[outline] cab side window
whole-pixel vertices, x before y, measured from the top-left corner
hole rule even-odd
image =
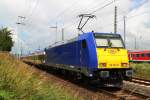
[[[82,40],[82,48],[86,48],[87,44],[86,45],[86,40],[84,40],[86,39]]]

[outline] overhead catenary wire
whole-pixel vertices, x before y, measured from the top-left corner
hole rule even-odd
[[[105,0],[105,1],[97,3],[97,4],[93,6],[92,4],[86,5],[87,6],[86,9],[87,10],[88,8],[90,11],[91,8],[92,9],[96,8],[99,4],[103,4],[107,1],[108,1],[110,0]],[[89,5],[91,7],[90,10],[89,8]],[[83,11],[79,10],[81,11],[80,12],[85,12]],[[80,13],[80,14],[81,14],[82,13]],[[72,19],[72,18],[71,17],[71,19]]]
[[[61,12],[58,14],[56,18],[59,17],[59,18],[65,14],[67,11],[68,13],[68,8],[69,10],[74,7],[72,6],[78,3],[76,0],[74,3],[69,6]],[[102,3],[106,2],[106,0],[103,2],[99,2]],[[71,19],[72,19],[72,18],[71,17]]]
[[[105,5],[98,8],[90,13],[91,14],[93,14],[103,9],[108,6],[109,6],[117,1],[118,0],[112,0],[112,1],[106,4]],[[105,0],[103,3],[106,2]]]
[[[72,8],[79,3],[80,3],[78,0],[74,2],[63,10],[62,12],[58,13],[56,17],[55,16],[55,20],[57,18],[63,17],[62,16],[66,14],[64,13],[71,11]],[[70,13],[74,12],[76,12],[74,10]],[[80,9],[81,9],[81,8],[80,7]],[[71,15],[72,14],[70,14],[70,15]]]
[[[101,10],[110,5],[114,3],[114,1],[112,1],[110,2],[99,8],[98,8],[90,13],[91,14],[93,14]],[[117,1],[119,0],[115,0]]]
[[[28,15],[27,20],[25,21],[27,24],[26,26],[29,26],[30,29],[28,31],[31,31],[34,30],[35,28],[32,27],[35,27],[33,25],[31,26],[30,24],[32,24],[33,20],[31,18],[33,17],[33,14],[35,16],[35,10],[38,9],[40,3],[40,1],[38,0],[36,0],[32,10],[31,13],[29,13],[29,15]],[[30,26],[29,25],[30,25]]]
[[[56,16],[59,17],[61,17],[58,15],[63,15],[68,9],[72,8],[74,4],[77,4],[77,1],[75,1],[75,2],[65,9],[60,13]],[[36,0],[36,4],[32,11],[30,15],[31,16],[33,12],[36,7],[38,0]],[[99,10],[101,8],[96,9]],[[107,0],[103,1],[106,2],[106,1]],[[94,12],[96,12],[95,10]],[[103,2],[102,1],[102,3],[103,3]],[[29,19],[29,18],[28,17],[28,19]]]
[[[83,10],[88,10],[96,8],[99,4],[103,4],[105,2],[110,0],[104,0],[103,2],[95,3],[97,4],[93,6],[93,4],[89,3],[91,4],[86,5],[86,9]],[[84,11],[79,10],[81,15],[81,12],[86,12]],[[71,18],[69,19],[71,19],[75,18],[73,17]],[[90,5],[90,9],[89,7]],[[73,12],[75,12],[74,10]]]
[[[74,2],[69,6],[57,15],[56,18],[58,18],[63,15],[66,14],[64,13],[68,11],[69,8],[69,10],[74,7],[74,5],[79,3],[79,1],[78,0]]]
[[[21,24],[24,23],[24,25],[27,25],[26,23],[27,23],[27,21],[29,21],[30,19],[33,16],[34,11],[35,11],[36,7],[38,6],[39,0],[36,0],[32,9],[31,9],[31,4],[29,3],[29,1],[27,2],[27,0],[25,0],[25,6],[27,9],[24,9],[25,12],[24,12],[25,13],[18,16],[22,16],[23,15],[24,18],[26,18],[27,20],[21,20],[21,22],[19,22],[19,20],[18,20],[18,24],[22,23]],[[29,12],[29,9],[31,11],[29,14],[27,12]],[[22,30],[23,30],[23,27],[22,27]],[[19,43],[18,46],[19,46]],[[21,38],[20,39],[21,40]],[[28,7],[27,7],[28,6]],[[31,9],[31,10],[30,9]],[[28,14],[28,15],[27,14]],[[28,17],[27,16],[28,16]],[[20,27],[21,28],[21,27]],[[19,37],[18,37],[19,38]],[[22,40],[23,41],[23,40]],[[24,43],[25,43],[25,42]]]
[[[33,16],[33,14],[39,3],[39,0],[35,0],[35,2],[33,8],[31,9],[31,2],[29,3],[29,1],[27,2],[27,0],[25,0],[25,5],[27,9],[25,9],[25,13],[23,14],[25,18],[27,19],[22,22],[23,23],[27,25],[27,23],[31,23],[31,22],[29,22],[31,20],[31,18]],[[29,14],[27,12],[29,12],[30,11],[30,13]],[[26,5],[27,4],[27,5]],[[30,10],[31,9],[31,10]],[[22,16],[22,15],[21,15]]]
[[[57,17],[51,18],[53,19],[49,21],[49,23],[53,20],[55,20],[59,18],[65,14],[67,12],[72,9],[75,5],[79,3],[79,1],[77,0],[76,1],[72,3],[72,4],[67,7],[62,11],[55,16]],[[57,22],[57,21],[56,20],[56,22]]]
[[[91,4],[86,5],[86,9],[83,10],[88,10],[96,8],[98,6],[100,5],[98,4],[103,4],[107,1],[108,1],[110,0],[105,0],[102,2],[100,2],[96,3],[93,7],[93,4],[89,3]],[[83,7],[79,9],[81,10],[79,10],[80,12],[84,12],[86,11],[82,11],[82,8],[85,8]],[[75,12],[74,10],[73,12]],[[90,8],[89,9],[89,7],[90,7]]]
[[[67,11],[69,10],[66,10],[73,7],[71,6],[77,3],[73,3],[73,4],[65,9],[60,13],[56,16],[60,17],[62,17],[58,15],[62,15]],[[93,13],[97,12],[99,10],[108,6],[113,3],[113,1],[109,3],[104,6],[99,8],[92,12]],[[105,0],[104,2],[106,2]],[[103,3],[102,1],[101,3]],[[37,0],[37,1],[38,1],[39,0]],[[77,1],[76,0],[76,2],[77,2]]]
[[[98,8],[90,13],[91,14],[93,14],[103,9],[108,6],[109,6],[114,3],[119,0],[115,0],[116,1],[114,2],[114,0],[113,0],[112,1],[106,4],[105,5]],[[105,2],[104,0],[103,4]]]
[[[29,21],[32,17],[39,4],[39,0],[36,0],[34,5],[32,9],[31,10],[31,11],[27,17],[26,23],[27,21],[29,24]]]
[[[135,17],[142,16],[145,14],[150,13],[150,10],[144,12],[137,14],[136,14],[132,16],[126,16],[126,19],[129,20]],[[100,28],[103,28],[107,26],[113,25],[115,23],[111,23],[107,24]],[[124,19],[123,17],[121,18],[117,21],[117,23],[125,20]]]
[[[68,9],[73,8],[73,5],[77,4],[77,1],[75,1],[72,5],[63,10],[63,11],[56,16],[60,17],[65,14],[68,10]],[[33,29],[32,27],[31,29]]]
[[[68,7],[64,10],[62,11],[64,12],[62,12],[57,16],[60,17],[59,15],[60,15],[64,14],[67,10],[67,9],[71,7],[72,8],[75,3],[72,4],[72,5]],[[34,29],[32,28],[31,28],[32,30]],[[76,0],[76,2],[77,2],[77,1]],[[35,8],[35,7],[34,6],[34,8]],[[29,19],[29,18],[28,17],[28,19]],[[30,29],[30,31],[31,31],[31,30]]]
[[[126,17],[131,19],[138,16],[142,16],[144,14],[150,13],[150,10],[144,12],[137,14],[136,14],[132,16],[128,16]]]
[[[60,18],[67,13],[66,12],[72,11],[71,10],[75,5],[78,4],[79,2],[75,1],[74,3],[71,4],[71,6],[68,6],[66,9],[63,10],[62,12],[59,13],[59,14],[57,15],[57,17],[55,17],[55,19],[52,20],[55,20],[56,18]],[[96,8],[99,4],[102,4],[105,3],[106,1],[109,1],[109,0],[104,0],[103,2],[99,2],[96,5],[93,6],[93,4],[90,3],[90,4],[86,5],[86,10],[89,9],[89,5],[91,8],[90,8],[91,9],[91,8]],[[80,10],[77,10],[77,11],[81,12],[82,10],[81,10],[84,7],[80,8]],[[74,12],[77,12],[73,10],[71,13]],[[74,17],[71,18],[70,19],[73,19]],[[70,15],[73,15],[73,14],[70,14]],[[92,6],[92,7],[91,6]]]
[[[70,5],[72,6],[69,6],[57,15],[57,17],[61,17],[62,16],[67,12],[68,12],[68,9],[70,9],[74,7],[73,5],[77,4],[78,2],[76,0],[75,2]],[[72,19],[74,20],[74,18],[69,18]],[[101,3],[103,3],[102,1]],[[64,27],[66,27],[65,25]],[[32,27],[31,29],[33,29]],[[106,1],[105,0],[105,2],[106,2]],[[69,23],[69,25],[70,25],[70,24]],[[68,26],[68,25],[67,24],[67,26]]]
[[[104,1],[96,3],[93,7],[93,4],[91,8],[91,5],[92,4],[86,5],[89,6],[90,6],[90,9],[88,6],[88,9],[86,7],[86,10],[90,11],[88,10],[92,9],[94,9],[101,4],[103,4],[108,1],[110,0],[104,0]]]

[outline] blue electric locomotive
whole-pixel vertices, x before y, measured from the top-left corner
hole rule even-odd
[[[88,32],[90,33],[85,33],[71,40],[57,44],[53,46],[51,46],[45,49],[45,64],[49,66],[53,66],[53,67],[78,73],[79,74],[83,75],[92,79],[95,79],[99,81],[105,85],[114,86],[121,86],[122,84],[122,80],[127,79],[131,79],[132,75],[132,70],[129,65],[127,50],[126,50],[122,39],[120,35],[119,34],[105,33],[100,33]]]

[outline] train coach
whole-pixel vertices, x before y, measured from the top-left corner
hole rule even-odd
[[[25,62],[29,62],[37,64],[44,64],[45,56],[45,52],[43,51],[36,51],[36,52],[26,55],[22,56],[21,59],[22,60]]]
[[[92,80],[98,80],[100,84],[104,86],[121,87],[122,85],[123,80],[130,80],[132,77],[132,68],[130,68],[129,63],[127,50],[126,50],[122,39],[120,35],[119,34],[105,33],[100,33],[88,32],[90,33],[85,33],[71,40],[57,44],[53,46],[51,46],[45,49],[45,65],[51,66],[58,69],[65,70],[72,72],[73,72],[78,76],[82,77],[86,77]]]
[[[135,50],[137,51],[128,51],[128,55],[130,63],[131,62],[150,62],[150,50],[145,50],[141,51]]]

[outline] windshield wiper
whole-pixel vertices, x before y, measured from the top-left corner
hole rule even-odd
[[[118,51],[121,51],[119,50],[121,49],[117,48]]]

